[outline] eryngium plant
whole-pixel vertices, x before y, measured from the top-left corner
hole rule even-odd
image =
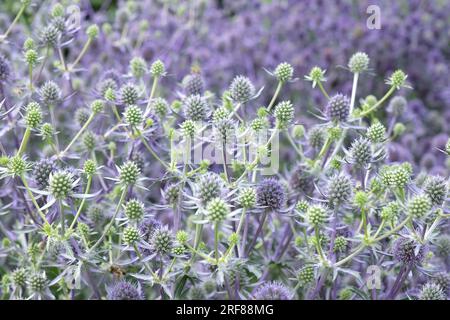
[[[301,76],[289,62],[282,61],[263,74],[265,85],[255,84],[254,74],[238,74],[221,83],[220,89],[212,90],[197,67],[183,75],[157,57],[135,56],[145,41],[145,20],[136,31],[141,37],[132,42],[126,33],[116,34],[116,24],[134,31],[131,18],[136,11],[135,2],[118,10],[115,24],[70,26],[65,5],[42,6],[33,24],[39,28],[35,38],[25,38],[24,27],[17,26],[18,19],[3,19],[2,53],[0,57],[0,155],[0,254],[1,298],[6,299],[107,299],[118,300],[163,299],[447,299],[449,282],[448,191],[448,175],[426,172],[427,165],[417,170],[411,163],[392,161],[391,153],[406,126],[398,120],[407,111],[407,100],[396,95],[399,89],[409,89],[407,70],[393,70],[381,82],[365,74],[372,69],[370,54],[358,52],[348,58],[347,68],[338,72],[354,80],[337,93],[326,80],[337,75],[311,64],[302,85],[312,84],[311,95],[322,95],[315,122],[304,122],[308,110],[285,92]],[[119,48],[129,64],[125,69],[104,70],[93,62],[94,52],[112,37],[115,41],[104,48],[109,53]],[[384,88],[384,93],[364,96],[358,88],[372,86]],[[215,146],[215,158],[195,151],[206,146]],[[29,11],[30,1],[21,1],[18,16]],[[278,164],[272,172],[264,169],[268,157]],[[382,109],[393,115],[390,122],[384,121]],[[448,157],[449,143],[440,150]],[[253,139],[266,132],[266,139]],[[177,83],[172,73],[184,80]]]

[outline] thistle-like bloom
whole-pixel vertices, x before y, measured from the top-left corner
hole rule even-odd
[[[286,192],[284,186],[277,180],[273,178],[268,178],[260,182],[257,188],[257,203],[259,206],[266,207],[271,210],[277,211],[281,209],[284,205],[286,200]]]
[[[292,299],[292,294],[286,286],[280,282],[266,282],[258,287],[254,295],[254,299],[259,300],[288,300]]]
[[[119,169],[119,180],[124,184],[128,185],[132,185],[136,183],[138,179],[140,173],[139,169],[135,163],[131,161],[128,161],[122,165]]]
[[[342,122],[346,121],[349,115],[350,109],[350,101],[347,96],[341,94],[337,94],[330,98],[326,107],[325,112],[328,120],[333,121],[337,121]]]
[[[193,95],[186,97],[183,101],[183,107],[185,118],[194,121],[201,121],[206,119],[207,111],[208,113],[208,106],[204,98],[199,95]]]
[[[108,294],[107,298],[110,300],[143,300],[143,295],[140,288],[127,281],[123,280],[121,281],[116,283],[115,285],[108,289]]]
[[[204,82],[202,76],[198,73],[188,74],[183,80],[182,83],[186,95],[202,95],[204,91]]]
[[[255,88],[252,82],[247,77],[240,75],[234,78],[231,84],[229,89],[231,97],[231,98],[237,102],[241,102],[242,103],[246,102],[252,98],[255,94]]]
[[[276,105],[274,113],[276,119],[277,119],[279,126],[283,128],[290,124],[293,121],[294,117],[294,108],[291,102],[289,101],[282,101]]]
[[[39,91],[39,94],[41,98],[41,100],[47,103],[51,104],[56,102],[61,99],[61,94],[62,96],[61,90],[57,84],[55,82],[51,81],[46,81],[42,86]]]
[[[207,215],[208,220],[214,223],[216,222],[220,222],[226,219],[227,217],[230,213],[230,208],[228,204],[226,202],[219,198],[215,198],[210,201],[209,202],[206,209]]]
[[[327,197],[329,204],[333,207],[337,207],[348,202],[351,197],[352,193],[352,180],[347,176],[342,174],[332,177],[328,183],[327,190]]]
[[[425,184],[424,192],[430,199],[433,205],[442,206],[447,197],[448,187],[448,180],[440,176],[429,176]]]
[[[352,162],[353,162],[359,166],[363,167],[368,165],[372,160],[373,156],[373,153],[371,144],[369,140],[363,137],[361,137],[358,139],[353,141],[349,151],[351,158]]]
[[[412,240],[405,238],[401,237],[395,241],[393,249],[394,258],[398,261],[406,265],[413,264],[417,265],[421,264],[424,259],[425,255],[427,251],[427,248],[420,244]]]
[[[358,52],[353,55],[352,56],[349,61],[348,66],[351,72],[356,73],[360,73],[366,71],[368,68],[370,59],[369,58],[367,54],[363,52]]]
[[[167,226],[163,226],[156,229],[154,232],[150,242],[151,246],[154,251],[155,252],[159,254],[169,254],[171,251],[174,245],[172,233],[170,231]]]
[[[140,201],[136,199],[131,199],[126,203],[124,207],[125,214],[129,220],[140,220],[144,217],[145,211],[144,204]]]
[[[120,97],[124,104],[129,105],[136,105],[138,101],[140,95],[138,90],[135,85],[131,83],[128,83],[121,87],[120,92]]]
[[[201,176],[196,186],[196,190],[195,194],[200,200],[203,205],[205,205],[214,198],[218,198],[222,196],[224,185],[221,179],[217,174],[212,173],[208,173],[202,176]]]
[[[66,170],[59,171],[50,174],[49,179],[49,189],[50,193],[54,196],[54,198],[59,200],[67,198],[71,194],[73,190],[76,186],[76,182],[72,173]]]
[[[285,62],[283,62],[278,65],[275,70],[274,73],[279,82],[286,82],[291,80],[293,76],[294,69],[293,68],[289,63]]]
[[[447,299],[446,295],[440,286],[432,282],[430,283],[426,283],[423,287],[420,293],[419,298],[421,300],[445,300]]]

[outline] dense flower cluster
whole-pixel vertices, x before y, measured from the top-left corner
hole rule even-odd
[[[384,52],[405,50],[380,46],[373,35],[353,34],[346,23],[326,17],[325,12],[350,11],[346,1],[328,5],[298,1],[286,8],[283,1],[257,5],[252,1],[213,4],[198,2],[206,7],[189,21],[168,3],[153,1],[142,11],[143,1],[121,1],[110,16],[105,8],[94,8],[80,0],[81,10],[89,18],[74,26],[67,0],[50,6],[24,1],[6,7],[20,17],[0,16],[0,30],[6,30],[0,38],[0,298],[5,299],[100,299],[123,300],[164,299],[404,299],[447,299],[450,280],[448,275],[450,247],[449,231],[448,172],[437,157],[448,159],[450,143],[443,124],[441,143],[436,145],[436,158],[413,159],[410,155],[426,149],[401,151],[416,146],[416,137],[404,135],[406,130],[421,131],[410,124],[411,116],[426,109],[412,106],[411,96],[416,95],[439,110],[444,90],[435,66],[443,60],[444,49],[436,51],[432,64],[436,74],[433,90],[426,91],[428,69],[419,63],[404,70],[390,69],[397,62]],[[257,52],[250,50],[258,39],[267,39],[267,29],[255,26],[258,15],[274,17],[270,24],[276,34],[294,28],[300,33],[288,35],[308,45],[301,54],[292,46],[272,48],[281,40],[275,35]],[[237,26],[247,25],[247,38],[231,28],[212,39],[197,26],[197,18],[216,30],[233,16]],[[356,47],[336,48],[336,55],[325,45],[336,32],[349,35]],[[380,289],[369,288],[365,278],[374,266],[380,268]],[[417,38],[437,42],[437,48],[444,48],[440,34],[417,34]],[[170,39],[156,35],[170,28],[178,29],[181,22],[188,26]],[[243,48],[243,60],[227,57],[233,45]],[[399,33],[396,41],[384,43],[392,47],[414,41]],[[442,21],[442,11],[430,4],[427,8],[436,22]],[[208,50],[194,44],[201,39],[210,39]],[[420,45],[416,57],[432,59]],[[309,15],[305,26],[298,26],[298,15]],[[310,8],[324,10],[320,19],[310,14]],[[186,41],[195,50],[179,55]],[[319,30],[326,36],[322,39],[307,40]],[[386,28],[391,31],[397,20],[393,16]],[[417,12],[411,19],[423,19]],[[332,69],[337,65],[347,66],[340,70]],[[27,15],[27,25],[19,15]],[[415,11],[414,0],[408,10]],[[296,91],[305,93],[299,100]],[[189,4],[181,3],[180,12]]]

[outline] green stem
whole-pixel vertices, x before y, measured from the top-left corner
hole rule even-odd
[[[92,41],[92,38],[89,37],[82,50],[76,59],[72,64],[70,67],[71,71],[77,65],[84,55],[88,49]]]
[[[58,204],[59,211],[60,215],[61,223],[61,236],[64,236],[65,234],[65,215],[63,207],[62,202],[61,200],[57,200]]]
[[[219,261],[219,252],[218,248],[219,238],[219,222],[216,222],[214,228],[214,236],[215,241],[214,243],[215,257],[217,264]]]
[[[159,77],[154,77],[150,94],[146,108],[146,113],[148,113],[150,109],[151,103],[157,88]]]
[[[25,151],[30,137],[31,131],[29,127],[27,127],[24,134],[21,144],[18,151],[18,156],[22,155]]]
[[[396,86],[392,86],[389,90],[383,97],[383,98],[376,103],[370,108],[364,112],[363,111],[360,115],[361,118],[371,113],[387,100],[392,93],[396,90]]]
[[[24,6],[23,4],[15,18],[11,24],[8,28],[6,32],[3,34],[2,38],[5,39],[7,38],[12,29],[18,21],[22,15],[26,8],[25,4]]]
[[[270,111],[272,108],[278,96],[283,84],[283,82],[279,81],[277,87],[273,96],[270,102],[268,108],[267,106],[267,111],[271,112]]]
[[[69,144],[61,154],[61,156],[65,156],[64,155],[72,146],[93,120],[95,115],[93,112],[89,117],[88,119],[83,126],[78,132]]]
[[[319,87],[319,88],[323,94],[327,99],[331,99],[330,98],[328,94],[325,90],[321,82],[320,81],[318,82],[317,83]]]
[[[80,215],[85,203],[86,199],[85,197],[84,197],[74,218],[68,230],[69,231],[71,231],[75,225]],[[92,182],[92,176],[88,176],[88,179],[86,187],[85,192],[84,194],[86,195],[89,193]]]
[[[103,240],[113,225],[124,200],[128,189],[128,185],[124,186],[118,203],[115,211],[112,217],[110,222],[105,229],[101,236],[94,245],[90,248],[89,253],[93,251]]]
[[[286,135],[288,139],[288,140],[294,149],[300,157],[300,159],[303,159],[303,153],[300,145],[300,149],[297,145],[291,136],[288,130],[286,130]]]
[[[161,163],[166,169],[170,169],[170,167],[155,153],[151,147],[147,142],[143,136],[138,131],[139,135],[139,136],[142,142],[147,149],[153,156],[153,157]]]
[[[322,261],[326,261],[325,257],[324,257],[320,242],[320,235],[318,227],[316,227],[314,228],[315,232],[315,236],[316,240],[315,242],[316,248],[320,257],[321,257]]]
[[[23,183],[32,202],[36,208],[39,214],[43,220],[46,224],[50,225],[48,221],[45,216],[45,215],[42,211],[30,189],[28,184],[24,176],[23,175],[19,176],[21,177],[22,183]]]

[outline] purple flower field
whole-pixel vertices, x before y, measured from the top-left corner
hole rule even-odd
[[[435,300],[448,300],[450,289],[449,178],[450,168],[450,1],[253,0],[5,0],[0,2],[0,300]]]

